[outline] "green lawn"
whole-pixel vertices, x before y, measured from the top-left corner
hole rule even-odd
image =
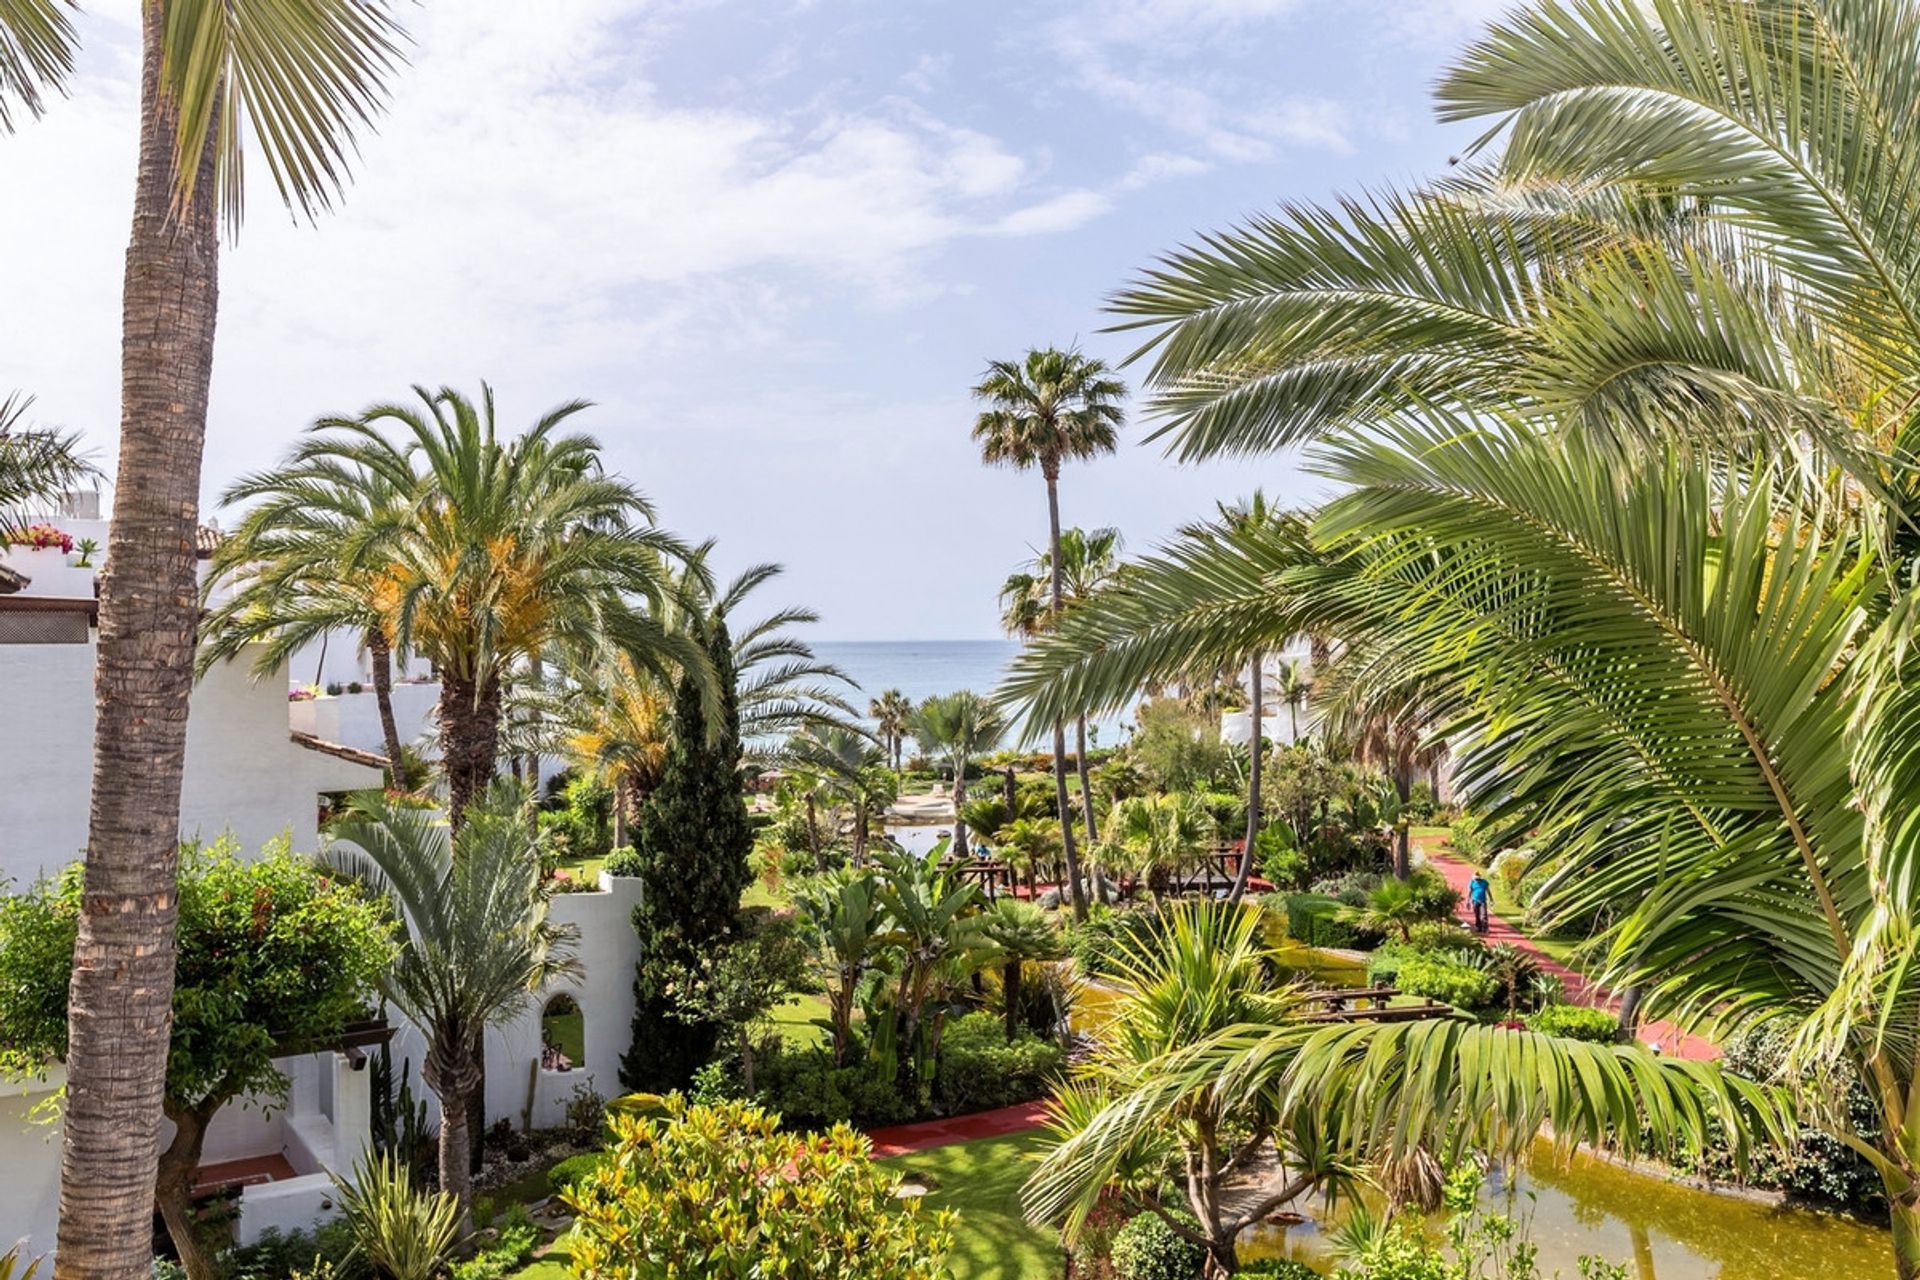
[[[584,1063],[584,1021],[583,1014],[576,1004],[571,1012],[542,1016],[542,1032],[545,1043],[553,1045],[576,1066]]]
[[[929,1207],[952,1209],[958,1213],[955,1248],[949,1262],[955,1280],[1052,1280],[1063,1273],[1064,1254],[1053,1232],[1028,1226],[1021,1213],[1018,1191],[1033,1167],[1024,1157],[1041,1146],[1043,1134],[1029,1133],[959,1144],[889,1160],[908,1177],[927,1179]]]
[[[825,1028],[815,1024],[814,1019],[825,1019],[829,1017],[829,1005],[824,995],[798,994],[790,997],[774,1009],[772,1015],[773,1026],[787,1046],[801,1048],[827,1043],[829,1034]]]

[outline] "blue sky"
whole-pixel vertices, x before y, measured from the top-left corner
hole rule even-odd
[[[225,260],[205,491],[272,461],[313,417],[405,395],[411,383],[493,384],[509,422],[578,395],[598,403],[580,422],[687,538],[717,537],[728,564],[778,559],[790,572],[765,595],[819,608],[822,639],[979,638],[995,633],[994,587],[1045,533],[1039,478],[981,469],[968,441],[969,387],[987,358],[1071,341],[1117,361],[1131,344],[1103,332],[1102,299],[1162,251],[1288,200],[1313,201],[1438,172],[1470,134],[1432,123],[1426,90],[1448,57],[1501,7],[1498,0],[1127,0],[1022,4],[951,0],[542,0],[399,6],[416,44],[343,208],[314,226],[292,224],[260,182],[240,244]],[[111,458],[117,419],[118,290],[133,175],[134,0],[95,0],[81,21],[88,48],[70,98],[0,145],[0,225],[11,314],[0,384],[39,394],[38,416],[82,430]],[[1286,460],[1178,469],[1140,445],[1136,422],[1120,457],[1068,470],[1062,496],[1068,523],[1119,525],[1135,551],[1257,485],[1299,499],[1313,491]]]

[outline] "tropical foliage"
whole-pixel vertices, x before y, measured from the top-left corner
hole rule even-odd
[[[724,1276],[776,1274],[803,1280],[939,1280],[955,1224],[949,1214],[922,1212],[916,1198],[898,1196],[899,1177],[872,1161],[867,1139],[842,1124],[825,1133],[803,1135],[779,1128],[777,1117],[743,1102],[694,1107],[674,1096],[659,1117],[614,1116],[611,1156],[561,1197],[577,1216],[570,1251],[572,1273],[582,1279],[617,1274],[651,1280],[684,1275],[688,1258],[699,1259],[701,1274]]]
[[[439,1186],[459,1201],[461,1234],[470,1230],[470,1097],[483,1079],[479,1051],[485,1029],[506,1023],[525,1010],[545,985],[578,975],[573,949],[577,930],[550,922],[539,845],[523,799],[509,784],[500,783],[455,832],[428,810],[398,804],[380,796],[359,796],[345,819],[335,824],[328,862],[384,899],[401,942],[400,956],[379,982],[384,998],[424,1032],[429,1042],[421,1076],[440,1101]]]
[[[221,1268],[205,1243],[191,1202],[208,1127],[222,1106],[249,1094],[265,1105],[284,1104],[291,1084],[274,1059],[324,1048],[365,1012],[393,954],[388,926],[377,904],[280,847],[246,861],[230,843],[182,848],[174,1007],[163,1109],[175,1132],[159,1158],[154,1195],[179,1258],[192,1280],[217,1280]],[[78,865],[21,895],[0,895],[0,1072],[13,1077],[39,1073],[67,1055],[68,1000],[83,879]]]
[[[1189,459],[1302,443],[1341,495],[1313,514],[1306,548],[1260,530],[1181,540],[1142,565],[1105,607],[1080,611],[1030,653],[1014,681],[1035,726],[1118,699],[1195,647],[1263,643],[1314,628],[1345,640],[1341,681],[1357,705],[1419,703],[1463,748],[1455,779],[1494,821],[1542,832],[1551,868],[1534,910],[1608,921],[1593,948],[1607,981],[1643,992],[1642,1010],[1719,1032],[1774,1022],[1795,1028],[1807,1124],[1831,1124],[1827,1082],[1842,1068],[1870,1082],[1878,1117],[1865,1138],[1847,1124],[1833,1134],[1873,1161],[1890,1193],[1900,1275],[1920,1274],[1913,1055],[1900,1027],[1911,999],[1913,828],[1897,798],[1911,791],[1914,597],[1907,572],[1916,485],[1904,388],[1913,378],[1911,141],[1860,122],[1906,117],[1916,100],[1920,15],[1899,1],[1547,0],[1499,22],[1439,82],[1442,114],[1488,125],[1479,160],[1444,186],[1267,217],[1172,257],[1115,303],[1127,322],[1148,328],[1160,438]]]

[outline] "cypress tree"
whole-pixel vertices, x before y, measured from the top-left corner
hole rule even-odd
[[[621,1079],[628,1088],[656,1091],[685,1087],[714,1053],[721,1028],[685,1020],[666,991],[669,976],[735,934],[741,896],[749,884],[753,835],[743,795],[735,673],[728,630],[718,617],[707,627],[706,645],[721,695],[721,722],[710,735],[706,702],[699,680],[684,674],[676,689],[673,736],[660,782],[642,807],[635,846],[641,860],[642,899],[632,915],[642,951],[635,979],[636,1006],[632,1043],[621,1064]]]

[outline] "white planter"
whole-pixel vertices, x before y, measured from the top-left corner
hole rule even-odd
[[[94,596],[95,568],[81,568],[69,562],[69,554],[56,548],[32,548],[16,546],[7,550],[6,559],[8,565],[31,580],[23,594],[42,597],[90,599]]]

